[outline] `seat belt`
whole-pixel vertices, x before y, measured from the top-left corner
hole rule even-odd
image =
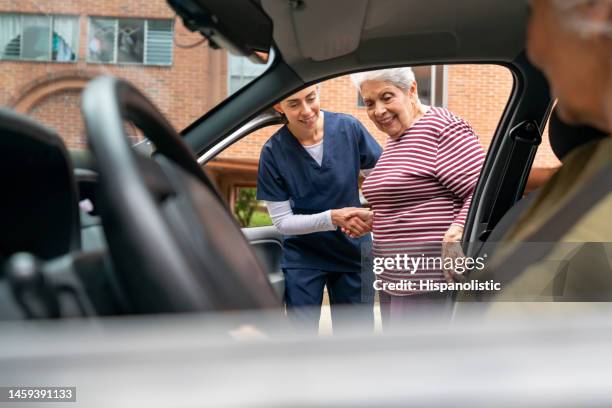
[[[553,251],[556,243],[551,241],[560,238],[567,232],[598,203],[606,197],[612,191],[612,164],[608,164],[602,169],[568,201],[561,208],[554,217],[549,219],[536,231],[529,236],[514,249],[505,259],[513,259],[513,262],[504,262],[493,274],[494,280],[503,284],[509,283],[528,267],[540,261]],[[547,242],[551,245],[539,245],[533,246],[526,250],[527,246],[535,242]]]
[[[516,172],[517,166],[511,166],[512,163],[524,163],[531,157],[535,156],[538,147],[542,140],[540,131],[535,121],[523,121],[509,131],[509,136],[511,141],[510,151],[505,161],[503,174],[500,181],[497,189],[495,202],[492,207],[490,215],[486,219],[487,229],[481,232],[479,238],[481,242],[485,242],[494,228],[490,228],[491,225],[496,226],[501,219],[511,207],[515,203],[522,198],[517,193],[516,188],[517,180],[522,183],[526,183],[529,173],[521,169],[520,172]],[[506,203],[512,203],[509,207]]]

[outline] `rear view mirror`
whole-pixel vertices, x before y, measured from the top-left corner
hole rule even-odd
[[[246,56],[254,62],[263,63],[267,62],[272,44],[272,21],[257,2],[249,0],[168,0],[169,5],[181,16],[186,27],[193,31],[198,31],[207,38],[211,47],[216,48],[224,48],[234,54]]]

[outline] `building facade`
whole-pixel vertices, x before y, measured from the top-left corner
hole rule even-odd
[[[149,96],[178,130],[184,128],[231,94],[257,76],[265,67],[254,65],[220,50],[212,50],[199,34],[188,31],[163,0],[133,0],[129,2],[110,0],[91,2],[62,0],[37,2],[0,0],[0,105],[25,113],[56,130],[70,148],[86,148],[85,132],[80,112],[80,94],[87,82],[98,75],[108,74],[127,79]],[[512,89],[512,74],[502,66],[471,64],[415,68],[422,102],[446,107],[472,124],[483,146],[487,149]],[[277,128],[272,127],[258,131],[235,144],[205,167],[231,205],[239,188],[254,187],[260,147]],[[347,76],[343,76],[320,83],[321,105],[323,109],[348,113],[358,118],[384,147],[385,137],[370,122],[358,94]],[[552,152],[546,136],[534,163],[535,172],[545,176],[552,173],[559,164]]]

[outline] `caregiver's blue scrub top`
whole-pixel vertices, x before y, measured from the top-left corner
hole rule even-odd
[[[380,146],[358,120],[349,115],[324,111],[323,155],[321,166],[317,163],[285,126],[278,130],[263,146],[259,164],[257,188],[257,200],[284,201],[290,200],[293,214],[312,214],[347,207],[361,207],[358,189],[359,170],[374,167],[382,151]],[[370,244],[370,234],[358,239],[349,238],[339,229],[332,231],[317,232],[308,234],[285,236],[282,265],[285,268],[310,268],[330,271],[357,272],[361,270],[361,244]]]

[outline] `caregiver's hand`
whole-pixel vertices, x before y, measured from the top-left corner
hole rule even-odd
[[[456,225],[451,225],[443,237],[442,248],[443,271],[445,279],[449,283],[464,281],[466,277],[462,274],[455,272],[453,268],[446,267],[450,262],[443,262],[448,258],[456,259],[465,257],[461,245],[461,241],[463,233],[463,228]]]
[[[348,213],[349,218],[346,226],[342,229],[345,234],[352,238],[357,238],[364,235],[372,230],[373,218],[373,212],[367,209],[363,208],[359,208],[353,210]],[[362,222],[366,224],[367,228],[363,233],[357,233],[356,228],[353,228],[355,224],[361,225]]]
[[[346,207],[346,208],[331,210],[332,223],[337,226],[341,227],[342,231],[353,238],[361,236],[367,233],[371,230],[371,222],[366,222],[360,217],[355,215],[367,210],[354,207]]]

